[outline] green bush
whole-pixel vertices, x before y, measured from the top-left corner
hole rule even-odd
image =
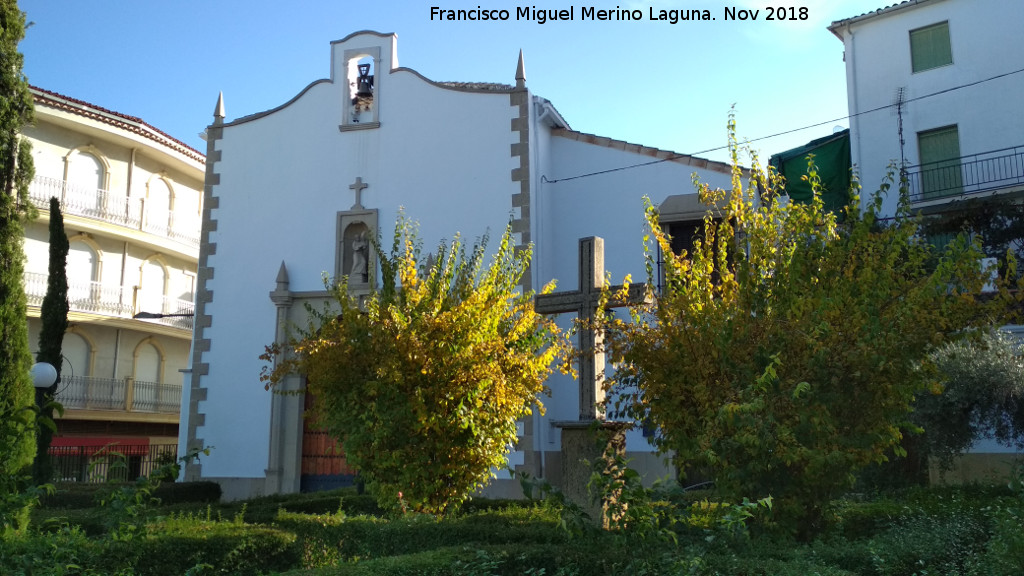
[[[425,515],[381,517],[348,515],[345,509],[361,507],[364,502],[351,491],[266,497],[246,502],[199,505],[192,503],[147,507],[129,541],[119,542],[104,528],[109,511],[102,508],[53,508],[34,511],[32,531],[0,544],[0,574],[19,576],[44,574],[93,576],[116,574],[120,576],[278,573],[291,570],[290,574],[348,574],[498,576],[556,576],[747,575],[904,576],[930,574],[973,576],[1006,576],[1024,574],[1024,531],[1020,530],[1024,501],[1007,488],[914,489],[871,501],[846,500],[833,504],[830,528],[823,538],[806,546],[777,535],[753,530],[734,536],[720,516],[736,507],[679,497],[674,531],[651,538],[627,526],[613,533],[594,529],[572,536],[559,526],[561,510],[550,504],[477,500],[457,514],[441,520]]]
[[[325,495],[308,495],[304,498],[285,501],[278,507],[292,512],[310,514],[327,514],[337,512],[340,508],[345,514],[354,515],[379,515],[383,513],[378,506],[375,498],[369,495],[346,494],[342,495],[332,493]]]
[[[111,543],[107,560],[115,565],[131,565],[139,576],[180,576],[185,570],[206,564],[216,574],[250,575],[291,569],[299,565],[300,555],[295,535],[277,528],[234,522],[220,522],[204,519],[179,517],[151,524],[145,537],[135,539],[129,543]]]
[[[843,501],[834,506],[830,519],[829,534],[853,541],[871,537],[883,530],[904,512],[905,506],[902,502],[887,499],[860,503]]]
[[[465,571],[465,566],[459,563],[471,556],[472,552],[460,549],[444,548],[446,549],[431,550],[408,555],[378,558],[360,562],[340,565],[311,572],[305,570],[297,571],[290,574],[314,574],[324,576],[454,576],[470,576],[474,573]]]
[[[693,566],[687,574],[695,576],[853,576],[860,576],[860,572],[849,571],[830,565],[817,563],[811,560],[800,559],[786,560],[729,555],[731,556],[711,556],[700,558],[693,562]]]
[[[5,539],[0,546],[0,574],[15,576],[28,576],[42,574],[57,576],[76,574],[99,574],[90,570],[76,569],[75,566],[86,567],[96,566],[101,555],[102,547],[89,539],[81,529],[64,525],[46,533],[27,533]]]
[[[96,508],[70,508],[66,509],[38,509],[33,511],[32,518],[32,528],[42,532],[51,532],[55,530],[59,530],[61,526],[67,525],[79,528],[89,537],[97,537],[105,535],[107,531],[107,520],[103,510]]]
[[[949,507],[941,515],[916,508],[905,507],[901,513],[870,538],[854,541],[837,539],[826,545],[819,543],[814,549],[816,556],[826,563],[860,574],[884,576],[909,576],[913,574],[941,574],[949,576],[970,574],[984,564],[982,556],[989,538],[990,511]]]
[[[112,487],[118,487],[122,485],[109,483],[99,484],[70,483],[57,485],[55,493],[43,496],[40,501],[40,507],[48,509],[78,509],[95,507],[103,494],[109,493]],[[161,483],[153,492],[153,496],[160,499],[163,505],[186,503],[206,503],[219,501],[221,496],[221,488],[216,482],[202,481],[203,482]]]
[[[97,505],[97,494],[106,486],[102,484],[65,483],[55,484],[56,491],[41,498],[39,507],[47,509],[60,509],[89,508]]]
[[[400,576],[512,576],[535,575],[566,576],[640,576],[683,573],[692,563],[692,559],[670,554],[659,554],[649,557],[632,553],[628,548],[611,543],[615,538],[598,537],[593,540],[577,540],[570,544],[514,544],[503,546],[454,546],[340,564],[313,571],[296,571],[287,573],[294,576],[310,574],[325,576],[352,576],[375,575]]]
[[[161,504],[168,505],[182,503],[207,503],[218,502],[222,495],[222,489],[218,483],[210,481],[200,481],[198,482],[170,483],[162,483],[153,491],[153,496],[160,499]]]
[[[1015,508],[1001,508],[994,511],[995,519],[993,533],[982,555],[981,565],[985,566],[985,571],[977,571],[977,575],[985,574],[989,576],[1018,576],[1024,573],[1024,515],[1022,511],[1024,507]]]
[[[297,533],[307,551],[314,550],[321,554],[330,551],[332,556],[342,560],[361,559],[413,554],[441,547],[501,545],[520,543],[535,544],[564,541],[567,535],[558,528],[557,512],[530,508],[519,508],[476,514],[440,521],[430,516],[414,515],[387,520],[375,517],[363,516],[345,518],[338,515],[307,515],[281,511],[276,521],[277,527]]]

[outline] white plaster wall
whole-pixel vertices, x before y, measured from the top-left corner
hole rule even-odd
[[[208,261],[215,271],[207,286],[214,295],[206,310],[214,320],[205,335],[213,344],[201,361],[209,363],[209,372],[200,382],[208,391],[198,410],[207,417],[195,435],[215,450],[203,462],[204,477],[263,478],[267,459],[271,396],[257,379],[263,364],[257,357],[274,338],[275,309],[269,298],[281,261],[286,262],[293,291],[323,290],[322,273],[334,274],[337,213],[351,208],[355,196],[348,187],[359,176],[370,186],[363,192],[363,206],[379,209],[379,223],[385,245],[389,247],[398,206],[404,206],[407,217],[419,221],[425,249],[430,250],[441,240],[461,231],[470,241],[489,229],[494,237],[500,235],[509,219],[513,191],[511,145],[518,137],[509,129],[513,113],[508,94],[470,94],[431,86],[412,72],[381,72],[376,76],[381,127],[373,129],[339,132],[348,87],[340,83],[317,82],[290,104],[266,116],[226,127],[216,149],[224,151],[214,170],[221,178],[214,191],[220,206],[211,213],[218,226],[209,238],[218,248]],[[346,48],[380,46],[383,63],[391,62],[390,39],[367,34],[332,46],[336,68]]]
[[[895,109],[873,110],[893,104],[897,89],[904,86],[906,103],[904,118],[904,154],[908,165],[918,165],[917,132],[958,124],[961,152],[963,156],[1024,144],[1024,117],[1018,95],[1024,91],[1024,74],[1018,74],[919,100],[914,99],[983,80],[1020,69],[1024,60],[1024,42],[1020,41],[1019,23],[1024,19],[1024,4],[1018,0],[939,0],[912,6],[853,24],[842,31],[845,44],[849,107],[851,114],[852,154],[866,191],[874,191],[882,181],[889,163],[901,157]],[[954,64],[916,73],[911,70],[909,31],[948,20]],[[894,211],[896,199],[893,195],[884,203],[888,213]]]

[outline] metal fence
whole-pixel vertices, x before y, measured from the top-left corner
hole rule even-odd
[[[163,414],[177,414],[180,410],[182,387],[180,383],[158,383],[134,380],[130,378],[118,379],[76,376],[62,376],[62,381],[56,398],[66,409],[79,410],[101,410],[156,413]]]
[[[111,481],[133,481],[139,477],[148,476],[165,464],[173,464],[177,459],[177,444],[124,445],[118,444],[109,444],[104,446],[51,446],[48,452],[50,456],[53,469],[53,480],[59,482],[99,483]]]
[[[139,318],[145,321],[188,330],[192,330],[193,324],[194,305],[192,301],[152,293],[142,290],[135,286],[112,286],[93,281],[79,281],[68,279],[68,302],[71,311],[82,312],[125,318],[134,318],[136,313],[144,311],[164,316],[157,318]],[[47,290],[48,274],[26,272],[24,274],[26,295],[30,306],[40,306]]]
[[[999,188],[1024,184],[1024,147],[1017,146],[963,157],[940,162],[908,167],[904,172],[908,182],[910,200],[916,202],[994,190]]]
[[[90,187],[85,187],[60,179],[36,175],[30,187],[29,200],[38,208],[48,210],[50,197],[60,198],[63,213],[99,220],[165,237],[195,248],[199,246],[201,221],[198,214],[177,213],[163,208],[147,207],[145,198],[130,198],[125,195]]]

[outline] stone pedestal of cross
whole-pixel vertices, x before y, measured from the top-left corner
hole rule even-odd
[[[605,363],[603,348],[603,333],[592,326],[599,305],[602,291],[605,285],[604,252],[604,240],[598,236],[579,239],[579,290],[538,295],[535,300],[535,312],[549,314],[576,312],[582,326],[579,331],[579,421],[588,422],[598,419],[597,405],[605,399],[603,386]],[[622,290],[622,285],[611,286],[612,297],[606,304],[607,309],[636,305],[645,302],[646,284],[633,284],[624,299],[618,297]]]
[[[579,290],[536,296],[535,311],[547,314],[575,312],[581,321],[579,336],[579,420],[552,423],[561,430],[561,478],[558,484],[564,495],[588,513],[592,519],[606,529],[610,525],[609,511],[619,494],[607,494],[603,501],[597,502],[590,496],[587,486],[591,476],[593,463],[601,461],[608,463],[615,455],[624,456],[626,423],[609,422],[599,418],[598,405],[604,398],[604,372],[603,333],[593,327],[593,321],[598,310],[602,291],[605,285],[604,254],[604,240],[599,237],[588,237],[579,240]],[[622,292],[622,285],[608,287],[613,297],[605,304],[608,308],[629,306],[646,302],[646,285],[630,285],[625,298],[618,297]],[[595,434],[600,435],[601,442],[595,442]]]

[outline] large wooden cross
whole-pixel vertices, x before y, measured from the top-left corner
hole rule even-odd
[[[579,290],[535,296],[535,312],[549,314],[576,312],[581,324],[579,335],[579,421],[591,421],[598,418],[598,404],[604,400],[604,379],[605,359],[603,349],[603,332],[594,328],[593,323],[605,284],[604,255],[604,240],[598,236],[579,239]],[[647,292],[645,284],[632,284],[624,299],[617,297],[622,290],[622,285],[610,286],[612,296],[606,304],[606,309],[636,305],[645,302]]]

